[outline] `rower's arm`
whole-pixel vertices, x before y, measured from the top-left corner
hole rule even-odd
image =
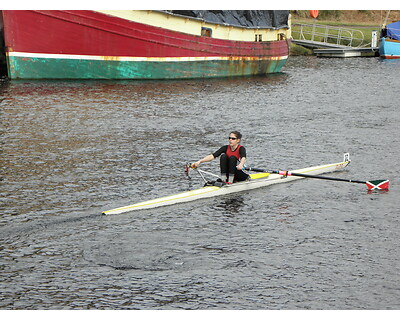
[[[202,159],[192,164],[192,167],[196,168],[202,163],[211,161],[215,159],[215,157],[211,154],[209,155],[208,155]]]
[[[242,157],[239,164],[238,164],[237,168],[238,170],[242,170],[244,166],[246,161],[246,157]]]

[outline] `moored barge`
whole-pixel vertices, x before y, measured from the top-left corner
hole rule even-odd
[[[3,10],[4,36],[8,75],[9,79],[169,79],[223,77],[255,75],[279,72],[289,56],[290,20],[288,10],[260,11],[181,11],[117,10],[100,11],[78,10]]]

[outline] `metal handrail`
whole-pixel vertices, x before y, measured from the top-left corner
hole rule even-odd
[[[305,40],[319,42],[328,44],[333,41],[338,45],[340,45],[352,47],[354,42],[360,42],[356,47],[361,47],[363,43],[364,39],[364,34],[360,30],[343,28],[341,27],[334,27],[326,25],[312,24],[293,24],[292,26],[292,37],[295,38],[294,34],[298,34],[298,38],[295,40]],[[300,26],[300,31],[296,30],[293,30],[294,26]],[[343,45],[343,42],[348,43]]]

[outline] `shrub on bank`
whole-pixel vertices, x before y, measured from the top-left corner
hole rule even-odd
[[[289,49],[291,57],[292,56],[302,56],[313,55],[313,51],[312,50],[296,44],[292,42]]]

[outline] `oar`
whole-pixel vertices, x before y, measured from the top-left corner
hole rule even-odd
[[[329,180],[346,182],[367,184],[368,190],[389,190],[389,180],[380,180],[364,181],[338,178],[322,176],[304,174],[281,170],[266,170],[258,168],[252,168],[246,167],[245,170],[250,171],[261,172],[265,172],[274,174],[278,174],[284,176],[295,176],[307,178],[311,178]]]

